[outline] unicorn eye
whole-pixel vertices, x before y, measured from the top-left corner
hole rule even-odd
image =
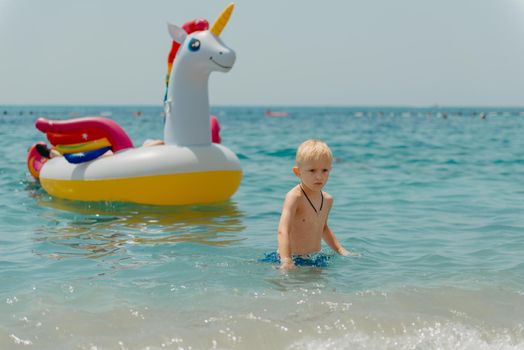
[[[188,48],[191,51],[195,52],[199,50],[201,45],[201,43],[198,39],[194,38],[192,38],[189,43]]]

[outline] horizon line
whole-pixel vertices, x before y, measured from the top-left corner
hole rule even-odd
[[[262,104],[258,105],[240,104],[218,104],[209,106],[212,108],[263,108],[267,109],[282,108],[290,108],[294,109],[299,108],[346,108],[350,109],[367,108],[365,109],[374,108],[378,109],[383,108],[399,109],[397,108],[416,109],[481,109],[524,109],[524,105],[520,106],[516,105],[443,105],[433,104],[435,105],[413,105],[405,104],[393,105],[389,104],[365,105],[324,105],[320,104],[316,105],[291,105],[280,104],[270,105]],[[154,108],[164,109],[161,104],[111,104],[107,103],[97,104],[64,104],[46,103],[44,104],[0,104],[0,109],[5,108],[11,108],[47,107],[120,107],[131,107]]]

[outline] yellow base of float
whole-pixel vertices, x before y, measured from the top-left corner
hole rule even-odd
[[[184,173],[115,179],[79,180],[47,179],[41,179],[42,186],[50,195],[64,199],[84,201],[107,201],[130,202],[154,205],[182,205],[196,203],[208,203],[224,201],[231,197],[239,187],[242,176],[242,171],[206,171],[208,172]]]

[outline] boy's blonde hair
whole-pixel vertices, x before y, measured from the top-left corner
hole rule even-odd
[[[314,160],[327,159],[332,163],[333,156],[331,151],[327,144],[319,140],[311,139],[304,142],[298,147],[296,155],[296,164],[299,165],[303,164],[305,162]]]

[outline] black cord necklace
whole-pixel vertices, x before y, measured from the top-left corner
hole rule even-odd
[[[299,185],[303,193],[311,206],[317,215],[321,210],[322,210],[324,198],[323,197],[322,191],[320,191],[321,197],[321,202],[320,207],[318,211],[317,210],[310,199],[309,198],[304,190],[301,185]]]

